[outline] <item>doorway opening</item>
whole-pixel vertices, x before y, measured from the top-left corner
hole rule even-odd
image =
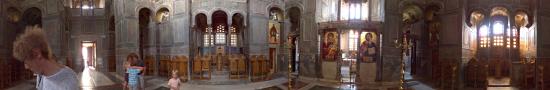
[[[83,63],[84,69],[90,69],[94,70],[96,66],[96,42],[90,41],[82,41],[81,48],[83,60]]]
[[[345,33],[341,33],[340,38],[340,47],[342,52],[341,57],[342,59],[340,67],[340,79],[342,83],[354,83],[356,82],[355,77],[356,79],[357,61],[357,56],[359,41],[360,32],[355,30],[348,30],[350,31],[345,31]]]
[[[299,38],[296,36],[292,36],[294,37],[289,37],[289,42],[291,42],[291,67],[292,67],[291,71],[292,73],[297,75],[299,71],[298,68],[299,70],[299,47],[298,49],[299,43]]]

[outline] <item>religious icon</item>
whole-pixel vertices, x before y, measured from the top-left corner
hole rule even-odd
[[[273,44],[277,44],[279,40],[278,39],[279,24],[275,23],[272,23],[268,26],[270,27],[268,31],[268,37],[269,43]]]
[[[360,60],[364,62],[374,62],[376,57],[376,41],[374,33],[366,32],[364,32],[360,35],[362,36],[361,41],[359,52],[360,52]]]
[[[338,55],[337,38],[336,39],[337,35],[336,32],[329,32],[325,33],[324,43],[322,45],[323,54],[322,56],[325,60],[332,61],[336,60]]]

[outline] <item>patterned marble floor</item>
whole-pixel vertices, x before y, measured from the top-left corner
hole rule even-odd
[[[181,87],[182,90],[288,90],[288,79],[285,77],[281,77],[266,81],[255,82],[249,83],[241,83],[229,85],[208,85],[193,83],[183,83]],[[397,90],[399,86],[391,85],[384,85],[382,84],[370,85],[359,87],[354,84],[342,84],[337,81],[335,82],[328,82],[317,79],[310,79],[301,77],[298,79],[293,79],[291,84],[292,86],[292,90]],[[113,72],[100,72],[93,70],[85,70],[78,74],[82,90],[122,90],[122,84],[123,77]],[[145,90],[169,90],[166,85],[167,81],[167,78],[158,77],[152,76],[146,76],[144,77],[146,84]],[[412,80],[407,82],[407,89],[418,90],[437,90],[419,81]],[[16,86],[6,89],[9,90],[37,90],[34,88],[35,80],[28,80],[20,82],[21,83]],[[486,90],[518,90],[517,88],[509,87],[490,87]]]

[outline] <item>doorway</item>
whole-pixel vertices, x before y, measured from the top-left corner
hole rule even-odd
[[[342,52],[341,57],[342,59],[340,67],[340,79],[342,83],[354,83],[356,82],[355,77],[356,79],[357,57],[359,41],[359,31],[355,30],[347,30],[349,31],[345,31],[339,35],[340,37],[340,47]]]
[[[84,69],[95,69],[96,65],[96,43],[92,41],[82,41],[81,48],[83,60],[83,65]]]
[[[291,68],[292,66],[291,71],[292,73],[297,74],[298,72],[300,62],[299,61],[299,47],[298,49],[299,43],[298,36],[293,36],[288,38],[290,38],[289,42],[290,40],[291,44]]]

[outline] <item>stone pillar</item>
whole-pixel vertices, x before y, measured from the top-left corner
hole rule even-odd
[[[321,61],[317,58],[318,52],[317,53],[318,47],[317,36],[319,31],[317,27],[318,27],[316,22],[315,21],[315,17],[311,17],[313,16],[317,16],[315,14],[316,6],[315,1],[318,1],[316,0],[305,0],[303,1],[304,7],[302,7],[300,24],[299,30],[300,34],[299,41],[299,52],[300,58],[299,56],[300,61],[299,70],[300,75],[302,75],[308,77],[317,77],[317,65],[322,64],[317,62]]]
[[[544,67],[544,71],[543,72],[545,81],[549,80],[549,78],[545,78],[550,76],[550,64],[549,66],[550,60],[550,39],[548,39],[550,34],[550,9],[550,5],[545,5],[545,3],[550,3],[550,1],[546,0],[537,0],[535,4],[536,4],[537,8],[535,10],[534,14],[535,22],[532,26],[536,28],[535,33],[536,39],[536,55],[537,59],[536,62],[538,66],[542,66]],[[537,71],[536,73],[542,73]],[[537,85],[537,87],[542,87],[538,85]]]
[[[400,34],[403,27],[401,15],[398,10],[399,10],[398,6],[400,2],[400,0],[387,0],[384,6],[386,6],[384,11],[385,11],[385,21],[382,27],[381,32],[383,40],[382,41],[382,46],[380,46],[382,49],[381,55],[382,54],[380,66],[381,68],[381,72],[382,73],[377,76],[382,84],[386,85],[395,86],[399,86],[399,81],[401,77],[400,69],[401,61],[400,57],[401,55],[401,51],[400,49],[395,47],[396,45],[393,41],[398,39]]]
[[[442,62],[457,64],[458,64],[457,68],[459,68],[455,72],[455,76],[460,76],[462,72],[460,68],[461,68],[463,64],[461,63],[465,63],[462,59],[462,40],[463,42],[462,34],[456,34],[458,33],[462,33],[464,25],[465,20],[463,15],[465,15],[463,3],[465,1],[459,0],[451,0],[446,2],[445,1],[444,7],[439,15],[441,19],[442,18],[439,30],[439,39],[440,37],[439,44],[439,60]],[[457,87],[462,87],[464,83],[457,78],[453,78],[454,82],[458,83]],[[446,70],[452,70],[450,69],[443,69]]]

